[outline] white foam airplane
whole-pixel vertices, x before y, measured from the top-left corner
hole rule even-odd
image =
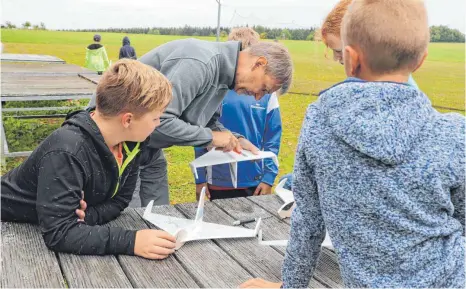
[[[296,205],[292,191],[284,188],[285,182],[286,184],[287,179],[283,179],[277,186],[275,189],[275,193],[282,199],[284,203],[278,211],[278,214],[282,219],[291,217],[292,212]],[[334,248],[329,235],[326,231],[326,235],[322,245],[323,246],[328,248],[334,250]],[[287,240],[278,240],[276,241],[272,241],[278,244],[283,245],[287,244]]]
[[[248,161],[260,160],[262,159],[271,158],[278,168],[278,159],[276,155],[272,152],[265,151],[261,151],[256,155],[249,151],[244,150],[240,153],[232,152],[224,152],[220,150],[213,149],[208,152],[190,163],[191,169],[197,180],[198,178],[197,168],[204,167],[209,167],[214,165],[225,164],[229,164],[230,168],[230,173],[232,182],[234,187],[237,188],[237,162]]]
[[[258,235],[261,222],[261,219],[258,219],[255,229],[249,229],[241,227],[236,227],[205,222],[203,221],[205,192],[205,186],[201,192],[200,198],[195,218],[194,220],[174,217],[152,213],[153,201],[150,202],[146,208],[144,213],[143,218],[150,222],[156,226],[172,235],[176,237],[176,251],[187,242],[197,240],[219,239],[226,238],[253,238]],[[262,237],[258,240],[261,241]]]

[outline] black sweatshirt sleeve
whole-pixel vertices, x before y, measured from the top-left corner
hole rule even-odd
[[[38,168],[38,174],[37,201],[36,205],[39,223],[46,246],[54,251],[78,254],[92,254],[96,255],[113,254],[124,254],[133,255],[136,232],[115,227],[90,226],[82,222],[78,222],[75,210],[79,207],[85,174],[84,169],[76,158],[67,152],[62,151],[49,153],[42,158]]]
[[[88,207],[85,213],[85,220],[88,225],[98,225],[106,223],[118,217],[121,213],[129,204],[132,198],[133,193],[135,189],[138,175],[139,166],[133,164],[132,166],[127,168],[131,170],[124,184],[114,197],[103,203],[92,207]]]

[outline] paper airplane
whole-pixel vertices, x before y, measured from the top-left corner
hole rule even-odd
[[[187,242],[197,240],[199,240],[233,238],[252,238],[257,236],[260,228],[261,218],[257,221],[256,229],[250,229],[223,225],[212,223],[203,222],[204,205],[205,195],[205,186],[202,190],[195,218],[194,220],[174,217],[152,213],[153,201],[150,202],[146,208],[144,213],[143,218],[156,226],[172,235],[176,237],[176,250],[178,249]]]
[[[265,151],[261,151],[256,155],[249,151],[244,150],[240,153],[232,152],[225,152],[218,150],[214,148],[205,154],[196,159],[192,162],[190,164],[191,169],[196,178],[198,178],[197,168],[204,167],[209,167],[214,165],[225,164],[229,164],[230,168],[230,174],[234,189],[237,187],[237,162],[259,160],[267,158],[272,158],[273,162],[278,166],[278,159],[276,155],[272,152]]]
[[[277,186],[275,189],[275,193],[282,199],[284,203],[278,211],[278,214],[282,219],[291,217],[292,212],[296,205],[295,204],[294,196],[292,191],[284,188],[285,182],[286,184],[287,179],[283,179]],[[334,250],[334,248],[329,235],[327,231],[325,238],[321,246]],[[286,246],[288,241],[289,240],[278,240],[276,241],[268,241],[270,244],[278,246]],[[261,243],[261,239],[259,239],[259,243]],[[268,245],[267,243],[264,245]]]

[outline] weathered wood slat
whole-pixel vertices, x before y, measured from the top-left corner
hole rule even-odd
[[[2,53],[1,56],[1,61],[4,62],[12,61],[13,62],[30,62],[61,63],[65,63],[65,61],[57,57],[48,55],[26,54],[18,54]]]
[[[48,250],[44,243],[38,227],[34,225],[21,223],[13,223],[1,222],[1,229],[2,250],[1,259],[1,288],[65,288],[65,283],[59,265],[54,252]]]
[[[135,288],[198,288],[197,284],[180,264],[173,255],[163,260],[150,260],[135,256],[118,255],[117,257],[124,271]],[[116,226],[124,228],[137,230],[150,228],[145,223],[142,218],[135,210],[130,208],[126,210],[119,218],[109,223],[110,226]]]
[[[29,62],[1,62],[1,73],[12,73],[35,74],[42,74],[46,75],[51,74],[72,74],[76,75],[80,73],[83,74],[97,74],[97,73],[80,66],[71,64],[51,63]]]
[[[78,255],[59,253],[59,257],[63,272],[70,288],[131,288],[133,287],[123,271],[115,256],[110,255],[104,256],[82,255]]]
[[[214,203],[224,210],[235,219],[241,219],[261,217],[267,217],[271,216],[270,214],[255,204],[243,198],[231,199],[215,200]],[[261,227],[263,234],[263,240],[281,240],[289,238],[289,231],[290,227],[274,217],[271,218],[263,219]],[[286,247],[274,247],[280,253],[281,257],[279,272],[279,277],[281,281],[281,267],[286,249]],[[318,281],[313,277],[309,285],[312,288],[322,288],[326,286]],[[255,223],[250,223],[245,225],[246,227],[251,228],[255,227]],[[265,277],[260,277],[266,279]]]
[[[274,282],[277,282],[281,280],[281,269],[283,260],[283,256],[272,248],[267,246],[260,246],[256,238],[248,238],[246,239],[219,239],[215,241],[221,248],[231,256],[255,277],[264,278]],[[212,203],[209,202],[205,204],[204,213],[204,221],[226,225],[232,225],[234,219]],[[181,210],[189,218],[194,218],[196,213],[197,205],[192,203],[190,204],[186,204],[176,205],[175,207]]]
[[[188,242],[175,253],[175,257],[180,261],[193,278],[195,278],[198,284],[202,287],[233,288],[245,280],[253,277],[233,259],[211,240],[198,241]],[[184,218],[183,214],[174,207],[170,206],[159,206],[154,208],[152,212],[178,217]],[[142,210],[138,210],[142,216]]]
[[[338,262],[338,258],[334,252],[326,248],[322,248],[319,260],[314,275],[316,279],[317,279],[326,285],[332,288],[344,287],[343,281],[341,277]],[[278,217],[277,213],[279,208],[284,204],[279,197],[275,195],[268,195],[266,196],[258,196],[248,197],[247,199],[263,208],[270,213]],[[291,224],[290,217],[282,220],[284,223]]]
[[[102,76],[95,73],[95,74],[84,73],[80,73],[79,76],[80,77],[85,79],[95,84],[98,84],[99,81]]]
[[[1,85],[2,83],[2,91],[1,93],[2,97],[7,96],[43,95],[53,95],[76,94],[91,94],[94,92],[96,85],[81,78],[77,75],[69,75],[56,77],[44,76],[38,76],[36,75],[30,76],[23,74],[2,74]]]

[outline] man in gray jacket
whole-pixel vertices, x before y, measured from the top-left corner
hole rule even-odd
[[[154,49],[142,56],[139,60],[157,69],[169,79],[173,87],[173,99],[162,116],[160,126],[152,133],[149,145],[151,149],[150,156],[141,168],[140,175],[141,182],[140,189],[141,205],[146,206],[151,199],[156,205],[169,204],[168,191],[167,164],[162,149],[175,145],[201,147],[212,146],[222,148],[226,151],[235,151],[239,152],[244,149],[256,152],[257,148],[244,138],[225,129],[218,119],[220,115],[220,106],[227,91],[232,88],[239,94],[254,95],[258,100],[266,94],[275,92],[284,93],[289,88],[292,78],[292,62],[288,51],[282,44],[267,42],[259,43],[242,50],[240,42],[233,41],[225,42],[213,42],[194,39],[184,39],[166,43]]]

